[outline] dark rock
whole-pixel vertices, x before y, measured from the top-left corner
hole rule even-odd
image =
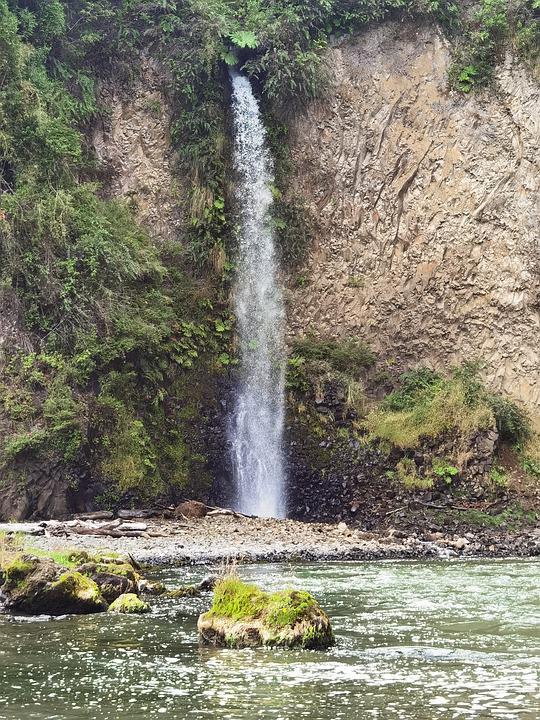
[[[175,517],[179,518],[183,517],[185,518],[196,519],[205,517],[208,513],[210,509],[204,503],[192,500],[181,503],[174,510]]]
[[[17,558],[5,568],[5,581],[2,589],[6,599],[6,610],[35,614],[61,615],[68,614],[83,614],[101,612],[107,609],[107,604],[95,582],[81,573],[68,570],[47,558],[34,558],[30,556],[23,556]]]

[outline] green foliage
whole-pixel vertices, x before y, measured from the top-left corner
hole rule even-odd
[[[313,221],[305,204],[301,202],[285,201],[280,193],[274,200],[273,209],[273,219],[282,260],[287,267],[295,269],[305,258],[313,232]]]
[[[491,393],[487,393],[486,398],[496,419],[498,429],[501,439],[505,440],[516,445],[522,445],[532,436],[532,430],[530,418],[525,410],[507,397]]]
[[[428,477],[422,477],[418,474],[418,470],[416,464],[413,459],[405,457],[400,460],[396,465],[397,476],[405,488],[409,490],[418,490],[429,489],[433,487],[433,480]]]
[[[318,605],[312,595],[306,592],[289,590],[272,593],[265,592],[253,585],[247,584],[235,577],[228,577],[218,582],[215,587],[213,605],[208,615],[227,618],[234,620],[243,620],[261,618],[270,627],[277,630],[293,626],[300,620],[313,608]]]
[[[196,442],[192,446],[193,425],[179,417],[194,391],[185,374],[218,370],[226,356],[234,363],[229,347],[231,319],[219,302],[211,301],[215,291],[186,278],[177,244],[159,249],[138,225],[126,203],[103,200],[99,186],[91,181],[94,163],[85,150],[81,128],[96,112],[95,79],[114,58],[119,73],[122,61],[150,40],[141,31],[151,31],[154,20],[167,26],[162,15],[176,8],[176,3],[131,3],[112,3],[107,0],[0,2],[0,156],[0,296],[19,307],[26,339],[35,349],[31,352],[15,347],[4,350],[0,406],[0,466],[5,468],[23,458],[45,459],[52,457],[68,463],[81,463],[115,486],[103,491],[112,503],[122,489],[149,495],[188,482],[192,474],[205,478],[204,459]],[[217,192],[195,230],[205,238],[203,224],[224,225],[224,200]],[[222,163],[221,153],[209,148],[209,163]],[[204,59],[183,69],[203,72]],[[168,393],[175,396],[174,410],[164,407]],[[219,83],[208,83],[212,92],[220,97]],[[196,43],[190,47],[195,54],[201,49]]]
[[[438,437],[445,433],[454,433],[460,436],[468,436],[473,432],[491,427],[495,422],[491,409],[483,397],[476,395],[471,395],[469,386],[463,377],[457,376],[446,378],[433,374],[430,382],[429,373],[403,378],[407,389],[404,393],[400,390],[388,397],[379,408],[370,414],[367,419],[367,426],[373,437],[385,440],[402,449],[419,447],[424,439]]]
[[[231,42],[236,46],[243,49],[246,48],[253,49],[257,47],[258,43],[257,37],[253,32],[249,31],[243,31],[242,30],[231,33],[230,38]]]
[[[489,475],[490,479],[494,485],[500,488],[506,488],[508,485],[508,479],[506,474],[503,468],[497,466],[493,466],[490,471]]]
[[[399,388],[384,398],[381,404],[382,409],[393,411],[399,411],[411,409],[418,403],[419,398],[425,395],[434,395],[440,387],[443,381],[442,376],[429,368],[418,368],[403,374],[400,378]]]
[[[401,375],[399,386],[383,400],[379,408],[370,415],[368,425],[374,436],[387,440],[401,448],[417,447],[423,438],[433,438],[445,432],[456,432],[463,434],[490,427],[494,421],[502,439],[515,444],[523,443],[531,434],[530,420],[526,412],[510,399],[487,391],[479,379],[479,367],[471,363],[453,370],[449,378],[427,368],[420,368]]]
[[[375,355],[366,343],[361,340],[353,339],[342,341],[315,338],[312,335],[293,341],[292,346],[294,356],[303,358],[307,360],[325,361],[335,370],[348,374],[354,378],[361,376],[363,371],[375,364]]]
[[[459,469],[450,463],[448,460],[444,459],[434,458],[432,462],[432,468],[434,475],[443,480],[446,484],[450,485],[455,477],[459,475]]]
[[[501,57],[505,48],[511,43],[515,47],[517,54],[528,62],[532,67],[537,67],[540,56],[540,19],[537,15],[537,0],[518,0],[511,4],[504,0],[479,0],[475,11],[462,29],[462,37],[455,54],[455,61],[450,74],[451,83],[459,90],[466,93],[485,86],[492,80],[494,68]]]
[[[504,528],[510,530],[516,530],[531,524],[535,524],[539,518],[535,512],[525,510],[521,505],[514,503],[501,512],[492,514],[484,511],[473,509],[465,510],[457,512],[456,515],[461,523],[469,524],[476,527],[495,528]]]

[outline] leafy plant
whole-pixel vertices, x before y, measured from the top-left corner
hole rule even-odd
[[[243,30],[239,30],[234,32],[229,36],[232,43],[236,46],[242,49],[246,48],[253,49],[258,46],[258,40],[254,32],[250,31]]]
[[[443,480],[446,484],[450,485],[455,477],[459,474],[459,469],[451,464],[445,459],[439,459],[435,458],[432,463],[432,468],[435,475]]]

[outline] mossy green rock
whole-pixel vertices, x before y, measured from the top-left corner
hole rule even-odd
[[[93,580],[99,587],[102,594],[108,602],[112,602],[121,595],[127,593],[137,593],[140,576],[129,563],[119,563],[87,562],[77,568],[77,571]]]
[[[195,586],[188,585],[165,592],[164,597],[173,599],[177,599],[189,597],[200,597],[201,591]]]
[[[214,594],[214,600],[211,610],[199,617],[198,627],[201,643],[208,645],[237,648],[267,646],[293,648],[298,647],[309,649],[326,649],[335,642],[329,619],[312,595],[308,592],[293,590],[282,591],[270,594],[262,591],[255,586],[246,584],[235,578],[228,578],[217,583]]]
[[[126,614],[141,614],[150,612],[150,606],[133,593],[126,593],[119,596],[109,607],[109,612],[112,612]]]
[[[39,558],[28,556],[22,556],[14,559],[4,570],[5,580],[2,590],[6,598],[6,610],[36,614],[62,615],[67,614],[84,614],[102,612],[108,608],[97,584],[91,579],[78,572],[64,568],[48,558]]]

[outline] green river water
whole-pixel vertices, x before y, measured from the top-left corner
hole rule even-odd
[[[0,617],[0,720],[97,719],[101,720],[180,719],[357,720],[423,720],[497,718],[540,719],[539,669],[540,665],[540,563],[536,560],[513,561],[337,563],[241,566],[241,576],[266,588],[297,586],[313,592],[331,617],[338,645],[329,652],[199,649],[195,622],[211,599],[156,600],[151,616],[98,615],[49,620]],[[158,576],[172,586],[200,580],[210,569],[198,568],[161,571]]]

